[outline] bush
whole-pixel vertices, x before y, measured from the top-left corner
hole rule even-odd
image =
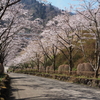
[[[59,52],[57,55],[56,60],[56,66],[59,67],[60,65],[68,63],[68,61],[66,59],[65,55],[63,53]],[[63,52],[64,51],[66,55],[68,55],[66,50],[64,48]]]
[[[77,68],[77,74],[80,75],[91,76],[92,75],[94,71],[91,65],[89,64],[91,63],[82,63],[78,65]]]
[[[39,72],[44,72],[45,70],[46,69],[42,66],[39,67]]]
[[[54,67],[52,66],[47,66],[46,69],[46,73],[54,73]]]
[[[1,75],[3,76],[0,75],[1,78],[2,76],[0,83],[0,100],[10,100],[8,99],[9,97],[10,84],[10,79],[8,75],[7,74]]]
[[[65,64],[61,65],[58,67],[58,73],[61,74],[67,72],[65,71],[69,71],[69,65]]]

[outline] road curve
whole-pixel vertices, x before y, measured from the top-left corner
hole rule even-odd
[[[71,83],[58,81],[58,80],[42,78],[42,77],[33,76],[29,75],[19,74],[10,73],[12,74],[9,74],[12,80],[12,85],[11,83],[12,90],[11,88],[12,92],[11,95],[10,100],[100,100],[100,89],[95,89],[87,87],[82,85],[78,85]]]

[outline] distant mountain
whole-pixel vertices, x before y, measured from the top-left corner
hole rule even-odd
[[[68,13],[71,15],[76,15],[76,13],[70,12]]]
[[[30,10],[32,14],[30,15],[32,15],[32,19],[30,20],[35,20],[36,18],[40,18],[44,20],[44,24],[45,24],[50,20],[56,16],[60,14],[61,14],[61,10],[54,6],[50,4],[45,4],[36,0],[22,0],[21,3],[22,3],[26,6],[23,8]]]

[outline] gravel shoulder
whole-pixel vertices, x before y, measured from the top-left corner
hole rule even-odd
[[[100,100],[100,89],[96,89],[87,87],[88,86],[79,85],[67,82],[62,82],[57,80],[44,78],[43,77],[39,77],[30,75],[22,74],[10,73],[9,75],[11,78],[11,91],[12,91],[11,95],[10,100]]]

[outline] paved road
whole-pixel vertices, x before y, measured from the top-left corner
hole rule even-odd
[[[11,73],[10,75],[12,79],[12,92],[11,99],[9,100],[100,100],[100,89],[96,89],[85,87],[87,86],[78,85],[71,83],[63,82],[56,80],[52,79],[48,79],[40,77],[28,75],[20,74],[15,74]]]

